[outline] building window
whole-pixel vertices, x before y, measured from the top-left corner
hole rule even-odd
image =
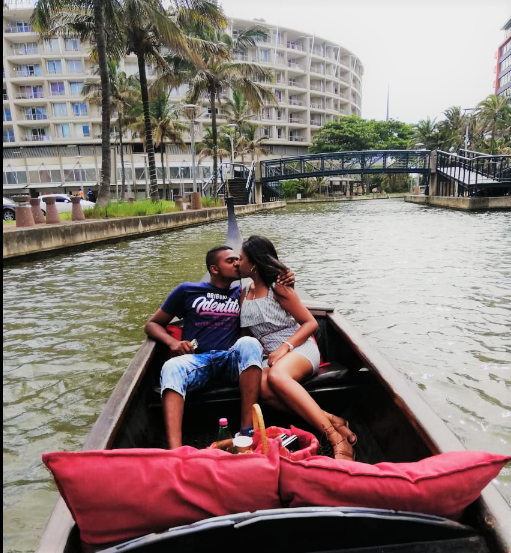
[[[17,70],[16,72],[17,76],[28,77],[37,76],[41,76],[41,70],[40,65],[36,64],[28,64],[30,65],[17,66]]]
[[[278,102],[281,102],[282,100],[282,91],[280,90],[275,90],[275,96]]]
[[[77,38],[66,38],[65,41],[65,50],[68,51],[79,51],[80,47],[80,40]]]
[[[15,142],[14,130],[12,129],[6,129],[8,130],[3,130],[3,142]]]
[[[29,175],[31,183],[61,183],[62,180],[60,170],[51,170],[44,169],[36,171],[30,171]]]
[[[47,119],[46,107],[29,107],[23,109],[24,118],[28,120],[43,120]]]
[[[68,60],[67,65],[67,71],[70,73],[82,73],[83,71],[82,65],[82,61],[80,60]]]
[[[12,119],[11,110],[8,108],[4,108],[3,111],[3,121],[12,121]]]
[[[82,94],[83,84],[83,82],[70,82],[70,87],[71,95],[76,96],[78,96]]]
[[[65,95],[65,91],[64,82],[53,82],[55,83],[50,83],[50,87],[51,95],[54,96],[63,96]]]
[[[48,61],[47,62],[47,70],[49,74],[62,74],[62,64],[60,60],[50,60]]]
[[[52,38],[53,39],[48,39],[44,40],[44,50],[47,52],[55,52],[55,53],[60,51],[59,47],[59,43],[58,39]]]
[[[67,124],[61,124],[56,126],[57,131],[57,135],[61,138],[69,138],[70,136],[70,125],[66,123]]]
[[[68,115],[67,103],[56,103],[52,105],[53,111],[53,115],[57,117],[67,117]]]
[[[78,132],[78,136],[85,137],[89,137],[90,135],[90,126],[87,124],[83,124],[85,125],[78,125],[77,128]]]
[[[269,50],[265,49],[261,49],[260,52],[260,61],[263,62],[269,62]]]
[[[3,184],[27,184],[27,176],[25,171],[7,170],[3,172]]]
[[[86,116],[87,114],[87,105],[84,103],[74,103],[72,104],[73,110],[73,115],[78,116]]]

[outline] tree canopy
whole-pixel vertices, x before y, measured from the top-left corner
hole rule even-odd
[[[309,149],[311,153],[327,153],[341,151],[380,150],[405,149],[409,146],[410,138],[412,134],[413,126],[393,120],[386,121],[366,120],[356,116],[341,117],[338,121],[326,123],[314,138]]]

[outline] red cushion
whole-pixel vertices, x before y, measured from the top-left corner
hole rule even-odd
[[[260,509],[272,509],[281,507],[278,489],[279,465],[278,443],[274,441],[267,454],[237,455],[214,449],[199,450],[186,446],[173,450],[149,449],[126,449],[44,453],[43,461],[52,473],[58,488],[80,530],[80,539],[89,544],[100,544],[127,539],[212,517]]]
[[[425,513],[459,520],[463,510],[479,496],[482,490],[499,472],[511,457],[476,451],[459,451],[441,454],[413,463],[382,463],[371,465],[357,462],[341,461],[322,456],[317,456],[298,461],[281,458],[280,492],[282,500],[292,507],[311,506],[346,506],[380,508]]]

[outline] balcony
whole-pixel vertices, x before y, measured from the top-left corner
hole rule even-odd
[[[310,89],[314,91],[325,92],[325,89],[319,85],[315,85],[311,84],[310,87]]]
[[[303,105],[303,101],[294,99],[290,99],[288,103],[291,105],[300,106],[302,106]]]
[[[14,55],[36,55],[40,52],[37,46],[29,47],[24,47],[19,45],[17,46],[13,46],[12,49]]]
[[[42,91],[34,91],[30,92],[17,92],[16,95],[16,99],[35,99],[44,98],[44,92]]]
[[[299,124],[303,124],[303,119],[299,118],[289,117],[289,123]]]
[[[23,25],[15,25],[17,26],[9,25],[5,27],[4,26],[4,31],[6,34],[19,33],[29,33],[34,32],[34,31],[31,25],[25,24]]]
[[[26,135],[21,139],[24,141],[51,141],[51,136],[49,135]]]
[[[293,42],[289,41],[287,43],[287,48],[290,49],[301,51],[304,51],[304,49],[303,45]]]
[[[11,76],[15,78],[19,78],[38,77],[42,77],[42,75],[40,69],[36,69],[38,70],[17,70],[11,71]]]
[[[39,120],[46,120],[48,119],[48,115],[44,113],[23,113],[22,116],[24,120],[34,121]]]
[[[288,86],[293,87],[304,88],[304,85],[300,83],[293,80],[289,80],[288,82]]]
[[[320,126],[322,125],[320,121],[315,120],[311,119],[310,122],[311,125],[316,126]]]
[[[304,141],[304,138],[300,136],[294,136],[290,135],[289,137],[289,141],[293,141],[300,142]]]
[[[310,102],[310,107],[314,109],[324,109],[324,105],[321,103]]]
[[[293,61],[288,61],[288,67],[295,69],[298,69],[303,70],[299,65],[299,64]]]
[[[9,99],[8,94],[3,93],[5,94],[3,94],[3,99],[4,101],[8,101]]]

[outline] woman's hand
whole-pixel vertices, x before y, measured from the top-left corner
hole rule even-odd
[[[290,349],[288,345],[286,343],[282,343],[279,347],[272,352],[268,357],[268,366],[270,367],[283,357],[288,353]]]

